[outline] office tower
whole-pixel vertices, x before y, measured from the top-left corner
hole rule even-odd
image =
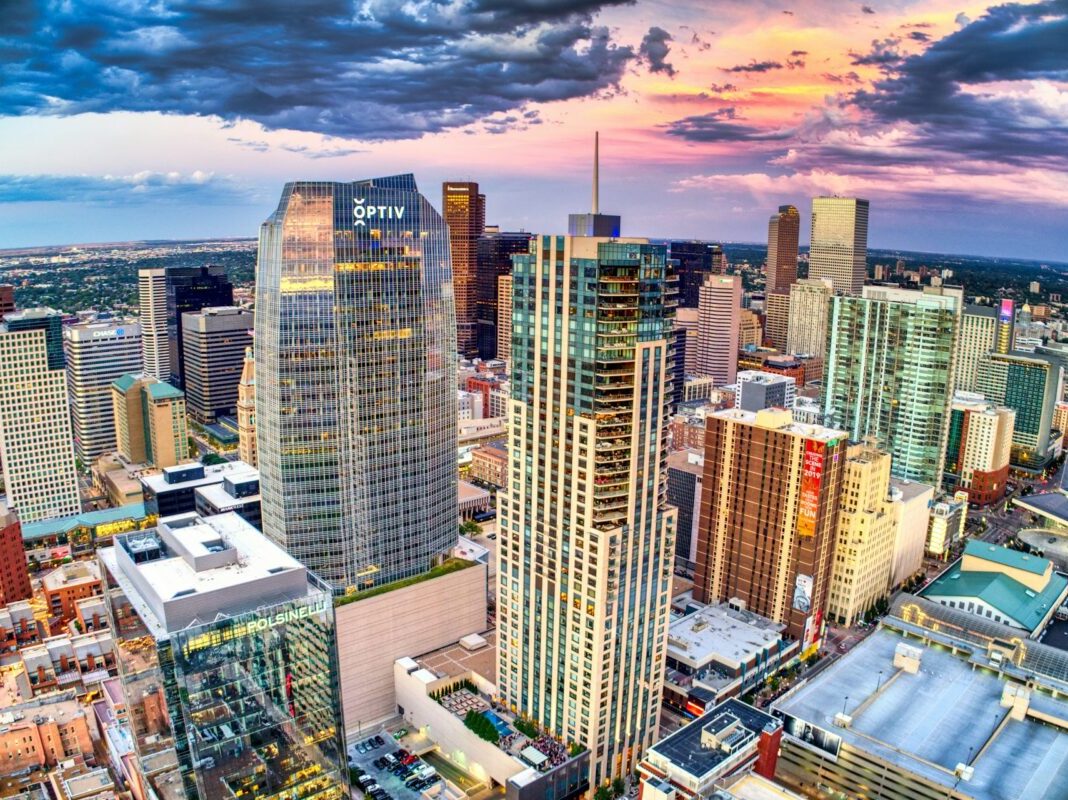
[[[132,464],[148,464],[158,468],[170,467],[189,459],[189,440],[187,428],[185,396],[181,391],[166,383],[144,375],[127,374],[117,379],[110,385],[118,453]]]
[[[50,309],[36,308],[9,313],[0,324],[0,458],[9,507],[16,511],[23,524],[50,518],[76,514],[82,511],[72,442],[73,438],[67,394],[61,313]]]
[[[497,346],[496,357],[500,359],[509,360],[511,356],[512,316],[512,296],[513,286],[512,275],[500,275],[497,280],[498,284],[497,319],[496,333],[497,337]]]
[[[697,308],[699,304],[700,288],[707,276],[723,274],[726,266],[724,256],[720,245],[701,241],[671,241],[669,245],[669,254],[671,259],[677,262],[676,271],[679,282],[679,308]]]
[[[499,641],[497,679],[501,702],[543,725],[554,736],[589,748],[592,784],[630,773],[657,731],[669,610],[676,511],[667,504],[664,483],[676,280],[668,271],[666,248],[640,239],[540,236],[533,254],[514,258],[514,323],[509,437],[510,485],[499,493],[500,543],[497,582]]]
[[[177,388],[184,389],[185,356],[182,318],[185,313],[196,312],[208,307],[233,306],[233,287],[226,274],[225,266],[217,265],[193,267],[170,267],[166,269],[167,315],[167,332],[171,373],[168,381]]]
[[[674,349],[672,355],[671,371],[672,375],[672,392],[671,403],[673,411],[685,398],[686,373],[685,369],[688,331],[682,327],[678,325],[677,320],[674,329]]]
[[[1012,352],[1014,348],[1015,313],[1014,302],[1010,299],[1002,299],[999,304],[998,309],[997,326],[994,351],[1003,354]]]
[[[237,417],[239,441],[238,450],[240,460],[254,467],[258,466],[255,413],[255,366],[252,347],[246,348],[237,393]]]
[[[785,625],[788,637],[802,641],[803,651],[819,642],[831,573],[847,434],[840,430],[794,423],[789,410],[767,409],[755,413],[731,408],[706,416],[701,517],[693,597],[702,603],[731,602]]]
[[[866,276],[866,266],[869,211],[869,201],[860,199],[833,197],[816,197],[812,203],[812,226],[809,257],[809,278],[831,278],[834,292],[860,296]]]
[[[124,374],[139,372],[142,359],[141,326],[134,322],[108,322],[74,324],[63,329],[68,394],[72,418],[75,455],[85,470],[100,456],[116,450],[116,440],[111,383]]]
[[[922,569],[931,508],[934,502],[935,486],[890,477],[890,498],[895,528],[894,558],[890,584],[896,588],[915,575]]]
[[[122,697],[133,750],[123,767],[136,771],[130,780],[152,798],[316,798],[320,800],[348,800],[350,794],[343,736],[333,608],[330,591],[303,566],[234,513],[203,519],[194,514],[172,518],[152,529],[115,536],[114,546],[97,551],[107,586],[105,594],[110,629],[115,637]]]
[[[197,312],[188,312],[182,315],[186,404],[189,415],[202,424],[214,423],[219,416],[233,415],[237,409],[238,387],[253,326],[254,314],[249,310],[230,306],[205,308]]]
[[[838,513],[837,530],[827,608],[828,617],[839,625],[852,626],[890,592],[896,534],[896,519],[889,500],[891,456],[861,443],[848,447],[842,476],[841,501]]]
[[[980,357],[995,350],[998,330],[998,310],[992,307],[967,305],[961,317],[961,324],[957,347],[954,386],[955,391],[975,392],[977,372]]]
[[[769,218],[765,293],[788,291],[789,287],[797,278],[798,246],[800,227],[800,216],[797,208],[791,205],[779,206],[778,213]]]
[[[261,226],[256,285],[256,417],[265,533],[339,590],[370,587],[425,572],[455,545],[457,512],[456,325],[452,302],[449,233],[443,219],[418,191],[413,175],[401,175],[349,183],[301,182],[286,184],[277,211]]]
[[[510,296],[501,297],[500,279],[511,275],[513,254],[529,252],[531,234],[524,232],[496,232],[486,234],[477,240],[476,303],[477,331],[477,356],[485,361],[501,357],[499,344],[500,338],[499,329],[502,303],[508,304],[510,314]]]
[[[685,341],[683,357],[685,375],[697,375],[698,363],[699,311],[696,306],[692,308],[678,308],[675,321],[676,327],[685,333]]]
[[[736,375],[741,319],[742,278],[735,275],[712,275],[707,277],[700,291],[696,370],[698,374],[712,377],[718,386],[733,383]]]
[[[763,326],[760,315],[748,308],[742,308],[740,312],[739,327],[739,349],[754,349],[762,346],[764,337]]]
[[[16,310],[14,291],[14,286],[10,284],[0,284],[0,322],[5,314],[12,313]]]
[[[765,295],[765,340],[769,342],[773,348],[783,352],[788,352],[789,319],[790,311],[790,293],[785,291],[779,291]]]
[[[448,227],[451,248],[453,288],[457,329],[457,350],[465,358],[478,356],[477,337],[477,250],[479,238],[483,236],[485,225],[485,195],[479,193],[477,182],[445,182],[442,187],[442,215]]]
[[[692,576],[696,567],[704,466],[703,451],[696,449],[681,449],[669,454],[667,460],[667,502],[678,510],[675,550],[675,570]]]
[[[833,288],[829,279],[801,279],[790,287],[790,292],[786,352],[793,354],[804,354],[822,357],[825,353],[827,341],[827,321]]]
[[[755,412],[768,408],[783,408],[792,411],[796,394],[796,382],[794,378],[783,375],[754,370],[744,370],[737,373],[734,407],[747,411]]]
[[[142,365],[144,374],[155,379],[165,381],[170,379],[171,371],[171,358],[168,337],[167,285],[166,270],[159,268],[138,270],[140,316],[139,321],[142,333]]]
[[[9,509],[4,501],[0,499],[0,608],[17,601],[30,599],[33,594],[28,571],[27,556],[18,515]]]
[[[591,213],[568,214],[569,235],[576,236],[608,237],[615,238],[620,236],[621,226],[621,218],[617,215],[601,214],[599,210],[599,133],[595,133],[592,184],[592,198]]]
[[[962,299],[961,290],[946,288],[921,292],[872,285],[863,289],[863,297],[836,296],[831,299],[828,352],[825,366],[823,399],[825,424],[848,430],[852,441],[871,441],[880,449],[891,453],[893,475],[937,486],[941,484],[952,394],[954,357]]]
[[[970,503],[985,505],[1000,499],[1005,495],[1016,415],[1016,411],[985,400],[981,395],[959,392],[954,395],[951,408],[944,477],[946,491],[961,489],[967,491]]]
[[[1019,468],[1031,471],[1041,470],[1052,460],[1055,450],[1052,421],[1055,407],[1060,395],[1064,380],[1064,358],[1052,352],[1017,353],[988,353],[980,358],[977,372],[976,389],[987,401],[1013,409],[1016,413],[1012,436],[1011,463]]]

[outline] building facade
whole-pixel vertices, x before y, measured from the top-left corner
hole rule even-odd
[[[796,399],[796,383],[793,377],[754,370],[743,370],[736,375],[737,382],[734,397],[734,408],[755,412],[768,408],[781,408],[792,410]]]
[[[123,375],[140,371],[142,360],[141,326],[134,322],[114,321],[68,325],[63,331],[66,362],[68,395],[71,411],[75,453],[84,468],[88,468],[98,457],[116,450],[116,438],[111,390],[112,382]]]
[[[713,377],[717,385],[734,383],[737,368],[741,320],[742,278],[736,275],[710,275],[700,287],[697,347],[695,369],[697,374]]]
[[[498,608],[498,691],[504,705],[535,720],[556,737],[589,748],[592,784],[630,773],[657,731],[669,609],[676,511],[666,501],[664,484],[676,283],[668,268],[665,248],[640,239],[539,236],[533,254],[515,257],[512,395],[509,430],[510,485],[499,493]]]
[[[850,295],[860,295],[866,276],[867,243],[869,214],[869,201],[860,199],[835,197],[817,197],[812,200],[812,220],[808,277],[817,279],[826,278],[831,280],[834,292]]]
[[[512,255],[529,252],[531,235],[524,232],[499,232],[485,234],[477,240],[476,271],[477,355],[484,360],[508,357],[502,354],[501,347],[506,341],[505,354],[510,348],[511,324],[511,291],[510,276],[512,268]]]
[[[478,184],[473,182],[450,182],[442,184],[442,215],[448,227],[451,249],[452,273],[457,331],[456,341],[458,352],[467,359],[478,355],[477,332],[478,239],[483,236],[485,228],[485,195],[479,193]]]
[[[5,314],[12,313],[16,310],[14,286],[10,284],[0,284],[0,322]]]
[[[147,376],[164,381],[169,380],[171,372],[170,347],[168,343],[167,308],[167,285],[166,270],[159,268],[151,268],[138,270],[139,304],[139,322],[142,332],[142,370]]]
[[[667,495],[668,503],[678,509],[675,555],[675,570],[691,576],[696,568],[697,546],[699,531],[703,476],[703,450],[687,448],[670,452],[667,461]]]
[[[1015,410],[987,402],[979,395],[957,392],[952,403],[944,475],[945,489],[952,491],[959,487],[967,491],[970,503],[984,506],[1003,498],[1006,492],[1016,414]]]
[[[675,270],[678,276],[679,290],[679,308],[698,308],[700,291],[706,277],[712,274],[724,274],[726,267],[725,256],[720,245],[702,241],[674,241],[669,243],[669,257],[677,263]]]
[[[790,304],[790,293],[786,291],[768,292],[765,298],[765,331],[764,338],[774,349],[788,353]]]
[[[187,460],[189,456],[188,433],[184,393],[170,385],[147,376],[124,375],[112,383],[111,388],[118,454],[133,464],[147,464],[160,468],[170,467]]]
[[[703,493],[693,598],[704,603],[730,602],[787,626],[786,633],[806,650],[819,642],[831,576],[846,440],[845,431],[793,423],[790,411],[774,408],[755,413],[729,408],[706,417]]]
[[[6,315],[0,326],[0,456],[8,505],[17,511],[23,523],[79,513],[81,505],[73,445],[73,437],[67,392],[61,314],[51,309],[28,309]]]
[[[793,284],[790,289],[786,352],[792,354],[805,354],[823,356],[827,346],[827,323],[830,307],[830,299],[833,294],[832,283],[828,280],[808,278],[800,280]]]
[[[177,388],[184,388],[185,357],[183,315],[210,307],[225,307],[233,305],[233,287],[226,275],[225,267],[217,265],[192,267],[170,267],[166,269],[167,339],[169,348],[170,374],[168,381]]]
[[[455,544],[457,511],[456,327],[452,301],[448,230],[443,219],[420,193],[411,174],[347,183],[301,182],[286,184],[278,209],[261,227],[256,284],[256,409],[264,532],[339,590],[367,587],[426,572]]]
[[[30,599],[32,594],[27,565],[27,558],[23,541],[21,526],[17,514],[9,510],[5,503],[0,503],[0,607],[22,600]]]
[[[238,388],[244,366],[245,356],[254,322],[254,314],[245,308],[230,307],[208,307],[196,312],[186,312],[182,317],[186,403],[188,412],[194,419],[203,424],[214,423],[219,416],[232,415],[237,412]]]
[[[237,417],[239,441],[238,452],[240,460],[254,467],[258,466],[258,459],[255,414],[255,364],[252,348],[246,348],[237,390]]]
[[[995,350],[998,331],[998,313],[996,308],[976,305],[967,305],[961,317],[960,333],[958,337],[954,383],[954,392],[975,392],[979,361],[982,356]]]
[[[503,360],[510,360],[511,356],[512,321],[512,296],[513,286],[512,275],[499,275],[498,280],[497,326],[496,324],[497,341],[496,357]]]
[[[870,441],[893,456],[893,475],[937,486],[941,484],[948,430],[961,297],[959,288],[920,292],[872,285],[864,288],[863,297],[835,296],[831,301],[828,353],[825,365],[823,403],[826,424],[848,430],[852,441]]]
[[[769,218],[765,293],[788,291],[789,287],[797,278],[798,247],[800,228],[800,216],[797,208],[791,205],[779,206],[778,212]]]

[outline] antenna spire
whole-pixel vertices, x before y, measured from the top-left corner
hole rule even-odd
[[[592,202],[592,214],[599,214],[599,132],[595,132],[593,171]]]

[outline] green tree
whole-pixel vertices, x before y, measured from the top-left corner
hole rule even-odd
[[[603,784],[596,789],[594,796],[594,800],[613,800],[611,790],[608,784]]]
[[[481,530],[480,526],[472,520],[467,520],[459,525],[459,530],[461,534],[468,536],[478,534]]]
[[[613,779],[611,786],[614,797],[619,797],[623,795],[626,789],[625,782],[622,777],[617,777]]]

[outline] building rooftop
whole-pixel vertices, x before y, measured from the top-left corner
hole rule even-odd
[[[947,570],[921,592],[922,596],[936,600],[943,597],[975,597],[1004,616],[1016,621],[1028,631],[1034,631],[1041,626],[1052,608],[1059,605],[1068,587],[1068,576],[1055,572],[1042,592],[1036,592],[1001,572],[961,571],[961,562],[957,561]]]
[[[974,557],[1007,567],[1031,573],[1040,576],[1045,574],[1050,566],[1049,560],[1017,551],[1004,547],[974,540],[969,540],[965,547],[963,555]]]
[[[163,472],[141,477],[142,484],[151,490],[157,495],[178,489],[194,488],[222,482],[227,477],[236,480],[246,477],[258,478],[258,470],[242,461],[234,461],[225,463],[203,467],[203,476],[191,480],[168,482],[167,478],[197,465],[193,464],[182,464],[164,469]]]
[[[128,392],[132,388],[139,378],[139,376],[131,374],[125,374],[113,381],[112,386],[124,393]]]
[[[686,472],[695,475],[703,475],[703,454],[697,449],[690,448],[672,452],[668,454],[667,461],[668,468]]]
[[[155,382],[146,385],[145,389],[151,399],[155,400],[178,399],[184,398],[184,393],[178,389],[165,382]]]
[[[226,489],[222,481],[197,488],[195,493],[200,496],[215,509],[225,509],[233,506],[244,505],[251,503],[257,503],[261,501],[261,496],[259,492],[251,495],[238,497],[229,493]],[[258,479],[258,476],[250,476],[251,479]]]
[[[890,480],[890,486],[891,490],[897,490],[901,495],[900,500],[907,502],[928,492],[933,492],[933,488],[931,485],[892,476]]]
[[[29,541],[71,531],[81,527],[95,527],[109,523],[125,520],[144,520],[147,515],[144,503],[133,503],[115,508],[104,509],[63,517],[22,524],[22,534],[24,541]]]
[[[488,491],[466,481],[458,480],[458,496],[460,502],[485,499],[489,499],[490,495]]]
[[[970,762],[975,772],[958,790],[976,800],[1051,800],[1068,797],[1068,733],[1061,728],[1041,722],[1030,714],[1048,715],[1059,720],[1068,719],[1068,703],[1035,690],[1030,694],[1030,711],[1023,721],[1009,720],[1001,702],[1006,686],[1023,686],[987,669],[976,669],[966,651],[956,654],[940,646],[929,646],[882,626],[843,657],[776,703],[774,712],[806,722],[830,734],[825,740],[832,748],[837,740],[949,789],[957,782],[956,765]],[[895,654],[901,644],[916,650],[921,664],[915,674],[894,667]],[[842,712],[853,717],[849,728],[834,725],[835,716]]]
[[[1062,490],[1058,490],[1025,496],[1017,496],[1012,499],[1012,504],[1030,511],[1048,519],[1061,526],[1068,526],[1068,493]],[[1065,470],[1065,475],[1068,476],[1068,470]]]
[[[100,569],[96,561],[77,561],[59,566],[42,577],[42,584],[46,591],[53,591],[86,583],[100,582]]]
[[[422,667],[441,677],[462,675],[470,671],[474,672],[492,682],[496,681],[496,656],[497,634],[495,629],[480,634],[488,646],[473,650],[465,649],[459,642],[445,646],[417,657],[413,659]]]
[[[776,645],[780,640],[785,626],[748,611],[733,609],[725,603],[703,607],[672,623],[669,628],[668,641],[669,650],[674,658],[684,660],[696,667],[702,666],[714,658],[736,668]]]
[[[756,412],[752,412],[737,408],[731,408],[714,412],[710,416],[740,422],[830,443],[849,437],[847,432],[818,425],[800,423],[794,422],[791,412],[785,409],[766,409]]]

